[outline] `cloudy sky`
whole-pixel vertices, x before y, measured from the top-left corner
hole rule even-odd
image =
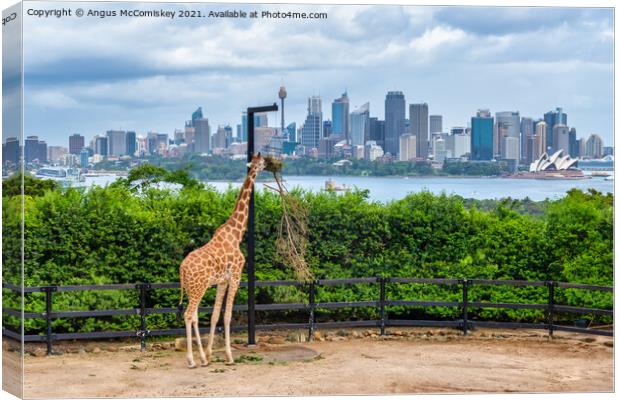
[[[112,18],[81,17],[49,18],[26,17],[24,23],[26,134],[37,134],[53,145],[68,145],[68,135],[82,132],[88,139],[109,129],[130,129],[142,134],[151,131],[170,133],[181,127],[199,105],[214,129],[221,124],[238,125],[243,108],[274,103],[281,82],[289,91],[285,106],[286,122],[304,122],[308,97],[314,94],[322,96],[324,117],[331,119],[331,102],[347,89],[352,108],[369,101],[371,116],[383,118],[385,94],[390,90],[403,90],[407,103],[427,102],[431,113],[444,115],[444,128],[466,125],[479,107],[499,111],[520,111],[522,116],[541,117],[543,113],[561,105],[568,114],[569,125],[576,127],[579,137],[598,132],[609,145],[613,135],[613,12],[609,9],[361,6],[248,6],[195,4],[191,5],[89,3],[84,10],[156,9],[213,11],[238,10],[322,11],[328,14],[327,20],[214,19],[210,18],[181,19],[116,17]],[[51,4],[26,3],[26,8],[51,9]],[[279,125],[279,114],[270,115],[271,125]],[[75,9],[75,2],[63,6]]]

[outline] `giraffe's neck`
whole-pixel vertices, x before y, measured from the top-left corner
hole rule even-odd
[[[236,238],[240,243],[246,231],[249,209],[250,198],[257,174],[256,168],[252,167],[243,183],[239,193],[235,207],[227,222],[230,225],[236,228],[234,231],[236,234]]]

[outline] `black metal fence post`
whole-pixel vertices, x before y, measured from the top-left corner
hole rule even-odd
[[[312,280],[314,281],[310,282],[309,289],[309,325],[308,336],[307,340],[308,342],[312,341],[314,333],[315,325],[315,308],[316,304],[315,295],[316,285],[317,281]]]
[[[52,356],[52,343],[53,339],[52,328],[52,302],[53,300],[52,295],[58,288],[54,286],[46,286],[41,289],[45,292],[46,298],[46,309],[45,313],[46,323],[46,332],[47,354]]]
[[[462,291],[462,309],[463,329],[463,333],[466,337],[468,333],[468,288],[470,283],[467,279],[463,279],[462,282],[463,286]]]
[[[380,311],[380,335],[383,336],[385,335],[385,327],[386,323],[385,312],[385,284],[388,278],[378,277],[377,279],[380,285],[380,299],[379,303]]]
[[[146,298],[147,290],[151,288],[151,285],[148,283],[142,283],[136,284],[136,288],[139,290],[140,312],[140,330],[137,332],[137,336],[140,337],[140,343],[141,351],[145,351],[146,347],[146,336],[149,332],[146,327]]]
[[[554,300],[555,292],[555,287],[556,283],[553,281],[547,281],[546,284],[548,288],[548,297],[547,316],[547,320],[549,336],[551,338],[553,335],[554,311],[554,306],[555,298]]]

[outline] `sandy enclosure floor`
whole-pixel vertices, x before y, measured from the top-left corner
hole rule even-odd
[[[135,345],[77,343],[82,348],[69,350],[63,355],[36,357],[27,354],[25,361],[25,378],[24,396],[28,398],[55,397],[136,397],[286,395],[451,393],[466,392],[613,392],[613,342],[611,338],[559,333],[551,340],[541,331],[504,331],[478,330],[465,338],[455,331],[443,330],[412,330],[382,338],[358,333],[344,337],[331,335],[325,340],[308,343],[290,343],[277,336],[270,336],[251,349],[239,344],[232,352],[241,362],[233,366],[224,366],[222,349],[215,352],[215,360],[207,367],[187,370],[184,352],[156,345],[142,354]]]

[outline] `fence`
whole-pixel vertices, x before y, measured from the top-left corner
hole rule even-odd
[[[256,281],[256,287],[295,286],[307,289],[308,303],[255,304],[255,311],[296,310],[308,310],[308,323],[284,323],[256,325],[257,330],[296,329],[308,329],[308,341],[312,338],[314,330],[318,328],[378,327],[381,335],[385,335],[387,327],[449,327],[461,329],[466,336],[470,328],[480,327],[521,329],[545,329],[551,337],[554,331],[564,331],[609,336],[613,336],[613,331],[555,324],[554,316],[557,312],[613,316],[613,310],[575,307],[555,304],[555,288],[566,288],[613,292],[613,287],[580,284],[550,281],[530,281],[508,280],[397,278],[375,277],[371,278],[329,279],[314,281],[306,285],[295,281]],[[22,336],[25,342],[46,342],[48,354],[52,354],[52,343],[59,340],[116,338],[125,337],[138,337],[144,350],[147,336],[186,334],[184,328],[148,330],[146,316],[150,314],[176,313],[178,308],[148,308],[146,302],[148,290],[179,288],[179,283],[151,283],[63,286],[20,287],[3,282],[3,288],[22,294],[40,292],[45,293],[46,312],[22,312],[16,309],[3,308],[3,314],[26,319],[46,319],[45,334],[30,334]],[[136,308],[128,309],[73,311],[53,311],[52,306],[54,292],[83,291],[87,290],[137,290],[140,305]],[[469,289],[474,285],[501,285],[546,287],[548,291],[548,300],[546,304],[502,303],[470,301],[468,297]],[[119,331],[64,333],[52,333],[52,319],[61,318],[100,317],[117,315],[140,315],[140,325],[136,331]],[[461,301],[400,300],[386,299],[386,283],[403,284],[409,283],[460,286],[462,290]],[[379,284],[379,299],[370,301],[336,302],[315,302],[317,287],[344,284]],[[502,322],[470,320],[468,316],[469,308],[539,309],[546,311],[546,321],[542,323]],[[461,318],[456,320],[415,320],[389,319],[386,308],[392,306],[421,307],[454,307],[461,310]],[[330,309],[344,307],[377,307],[379,319],[354,321],[316,322],[315,313],[317,309]],[[19,333],[3,328],[3,335],[21,341]],[[234,311],[248,311],[248,305],[234,305]],[[230,327],[235,331],[249,329],[244,324]],[[213,307],[200,307],[199,312],[211,312]],[[208,328],[204,327],[200,329],[206,332]],[[248,286],[243,281],[240,286]]]

